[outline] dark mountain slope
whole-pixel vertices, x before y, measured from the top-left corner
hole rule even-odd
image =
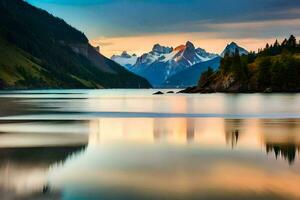
[[[70,26],[62,20],[51,15],[45,11],[36,8],[21,0],[0,0],[0,87],[5,88],[103,88],[127,88],[150,87],[149,83],[144,79],[129,72],[119,65],[98,53],[94,48],[89,45],[88,40],[84,34]]]
[[[220,57],[217,57],[213,59],[208,61],[196,64],[187,69],[180,72],[174,75],[167,79],[163,85],[168,88],[183,88],[197,85],[200,75],[210,67],[214,70],[216,70],[219,68],[221,59]]]

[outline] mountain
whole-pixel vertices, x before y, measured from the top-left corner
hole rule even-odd
[[[155,87],[165,87],[169,88],[173,87],[177,87],[181,88],[196,85],[201,74],[210,67],[214,70],[217,70],[220,65],[220,57],[216,54],[206,52],[203,48],[195,48],[194,44],[188,41],[185,45],[181,45],[175,48],[162,46],[159,44],[155,44],[150,52],[146,53],[139,57],[132,56],[125,52],[123,52],[121,56],[113,56],[112,59],[120,64],[130,71],[145,78]],[[240,55],[249,55],[248,51],[233,42],[228,44],[220,56],[224,57],[225,53],[231,56],[235,54],[236,50],[238,50]]]
[[[196,64],[170,77],[164,82],[163,86],[167,88],[184,88],[193,86],[197,85],[201,74],[205,71],[210,67],[214,70],[218,69],[220,65],[221,57],[217,56],[219,57],[216,57],[211,60],[199,63]]]
[[[246,93],[261,92],[265,93],[278,92],[300,92],[300,78],[299,80],[300,72],[300,44],[294,35],[292,35],[281,43],[276,40],[274,44],[271,45],[267,44],[265,48],[256,53],[252,52],[247,55],[243,55],[241,56],[237,54],[225,56],[221,59],[219,70],[213,70],[209,68],[202,74],[197,86],[188,88],[181,92],[192,93],[209,93],[216,92],[239,93],[243,92]]]
[[[55,17],[43,10],[34,7],[22,0],[0,0],[0,88],[9,89],[17,89],[58,88],[126,88],[151,87],[148,81],[128,71],[118,64],[102,55],[98,52],[89,44],[88,40],[84,34],[69,25],[61,19]]]
[[[228,44],[224,50],[221,54],[221,57],[224,57],[226,53],[229,55],[234,55],[237,49],[239,52],[240,56],[243,55],[248,55],[249,53],[248,51],[243,48],[239,46],[234,42],[233,42],[229,44]]]
[[[120,55],[114,55],[110,58],[114,61],[122,66],[126,67],[124,68],[129,68],[133,66],[136,62],[137,60],[137,56],[136,54],[130,55],[125,51]]]
[[[145,78],[155,87],[161,87],[166,80],[170,77],[198,63],[204,62],[212,59],[218,56],[215,54],[209,53],[204,50],[200,48],[196,48],[192,43],[188,41],[185,45],[181,45],[175,48],[162,46],[158,44],[155,44],[150,52],[138,57],[136,63],[132,66],[124,66],[130,71]]]

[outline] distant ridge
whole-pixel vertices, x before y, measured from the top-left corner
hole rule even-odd
[[[164,82],[163,86],[166,88],[184,88],[193,86],[197,85],[200,77],[202,73],[206,71],[209,67],[213,69],[213,70],[217,70],[218,69],[220,65],[221,57],[217,56],[219,57],[216,57],[211,60],[199,63],[196,64],[170,77]]]
[[[188,41],[186,43],[175,48],[171,47],[166,47],[159,44],[155,44],[150,52],[144,54],[139,57],[127,56],[128,55],[114,56],[113,55],[112,59],[122,65],[127,69],[138,75],[139,75],[145,78],[155,87],[164,87],[164,83],[167,79],[176,74],[196,64],[208,61],[218,56],[217,54],[213,54],[208,52],[201,48],[196,48],[192,42]],[[132,65],[133,61],[135,60],[137,61]]]
[[[214,70],[218,69],[220,65],[220,58],[226,54],[233,55],[238,51],[240,55],[248,55],[249,53],[247,50],[241,47],[236,42],[232,42],[226,46],[220,56],[216,54],[207,52],[207,51],[201,48],[196,48],[192,42],[188,41],[184,45],[180,45],[174,48],[172,47],[161,46],[160,44],[155,44],[150,52],[142,54],[139,58],[135,55],[130,55],[125,51],[120,56],[114,55],[111,59],[123,66],[134,73],[147,79],[154,87],[161,88],[182,88],[196,85],[201,74],[201,73],[205,71],[210,67]]]

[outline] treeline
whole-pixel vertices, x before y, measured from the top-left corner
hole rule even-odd
[[[234,55],[225,54],[224,58],[222,58],[219,70],[215,72],[210,68],[201,75],[198,86],[198,89],[203,89],[226,92],[228,91],[233,92],[296,92],[300,91],[300,42],[297,41],[295,36],[291,35],[288,39],[284,39],[282,43],[279,43],[277,39],[274,44],[271,45],[267,44],[265,48],[258,51],[258,53],[251,52],[247,55],[240,56],[238,49],[237,48]]]
[[[263,49],[259,49],[258,51],[258,55],[263,56],[273,56],[278,55],[285,52],[294,54],[295,53],[300,53],[300,40],[298,43],[296,37],[293,35],[292,35],[288,38],[290,39],[284,39],[282,43],[279,43],[277,39],[274,43],[275,44],[269,44],[267,43],[265,48]]]

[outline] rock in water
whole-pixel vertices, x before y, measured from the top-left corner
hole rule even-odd
[[[160,95],[165,94],[163,92],[159,91],[152,94],[155,95]]]

